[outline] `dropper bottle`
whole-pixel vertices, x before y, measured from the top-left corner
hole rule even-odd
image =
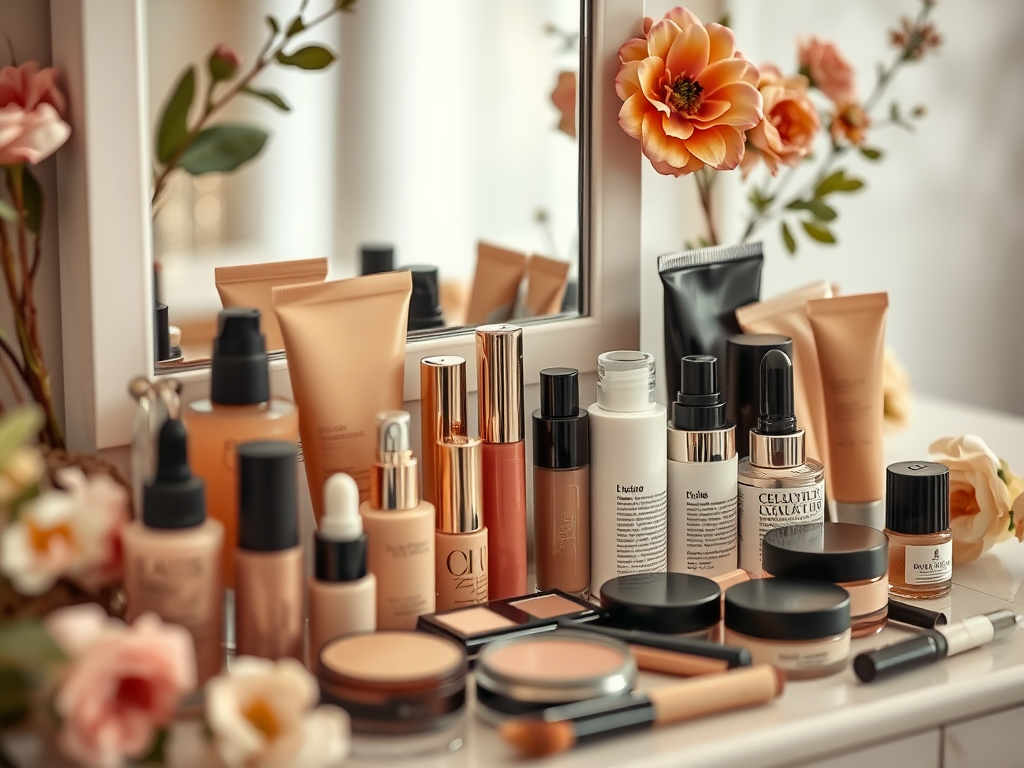
[[[309,632],[311,665],[316,668],[321,648],[329,641],[342,635],[358,632],[370,632],[376,630],[376,580],[373,574],[367,572],[367,539],[359,512],[359,492],[357,482],[348,474],[338,473],[329,477],[325,483],[323,513],[315,538],[314,574],[309,580]]]
[[[825,506],[824,485],[824,467],[820,462],[806,457],[803,430],[799,428],[795,414],[793,391],[793,366],[789,357],[781,350],[769,350],[763,358],[760,367],[760,407],[757,427],[750,430],[750,455],[738,464],[739,564],[753,578],[762,578],[761,543],[768,530],[789,525],[823,523]]]

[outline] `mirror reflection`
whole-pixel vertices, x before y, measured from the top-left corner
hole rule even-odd
[[[411,269],[414,284],[408,330],[423,336],[457,326],[578,313],[580,289],[581,151],[577,128],[582,0],[231,0],[150,0],[146,3],[150,114],[154,145],[154,253],[157,308],[158,352],[186,363],[207,359],[221,306],[251,306],[274,285],[341,279],[389,269]],[[270,350],[282,347],[274,319],[263,314]],[[174,327],[169,345],[161,334],[161,323]]]

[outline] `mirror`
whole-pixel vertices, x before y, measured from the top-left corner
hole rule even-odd
[[[180,329],[181,356],[171,349],[172,366],[206,362],[222,302],[214,277],[238,266],[326,258],[327,279],[340,279],[387,267],[412,270],[414,286],[410,339],[483,323],[579,315],[586,295],[586,227],[586,109],[580,107],[578,82],[585,82],[590,18],[587,0],[354,0],[348,12],[329,14],[336,0],[148,0],[146,29],[151,132],[156,137],[166,105],[190,63],[195,69],[195,92],[187,125],[192,129],[206,104],[210,54],[218,45],[234,74],[214,87],[214,105],[252,68],[262,47],[278,45],[300,10],[306,29],[283,45],[288,65],[274,60],[253,78],[250,86],[264,94],[242,93],[216,109],[208,124],[246,124],[268,134],[260,152],[232,172],[205,172],[204,158],[190,160],[195,176],[178,168],[167,174],[154,204],[155,297],[168,307],[165,322]],[[315,44],[337,57],[326,68],[309,70],[299,51]],[[321,277],[293,264],[283,270],[300,276],[283,282],[307,282]],[[315,26],[309,22],[327,13],[330,17]],[[281,30],[271,39],[271,23]]]

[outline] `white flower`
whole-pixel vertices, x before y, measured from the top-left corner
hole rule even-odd
[[[337,706],[326,705],[314,708],[318,700],[318,690],[315,678],[296,660],[285,658],[274,662],[254,657],[239,657],[232,661],[229,672],[210,680],[206,687],[207,718],[219,756],[231,768],[326,768],[340,764],[349,752],[350,728],[347,714]]]
[[[883,409],[885,426],[893,430],[899,430],[906,426],[909,420],[911,405],[911,388],[909,376],[906,370],[900,362],[891,348],[886,347],[884,351],[883,370],[883,393],[884,405]]]

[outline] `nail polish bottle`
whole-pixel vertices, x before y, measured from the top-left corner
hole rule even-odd
[[[950,526],[949,469],[940,463],[922,461],[897,463],[889,466],[886,473],[886,520],[884,533],[889,537],[889,590],[891,594],[903,598],[917,599],[942,597],[950,592],[952,581],[952,534]]]
[[[764,355],[760,368],[760,406],[757,426],[750,430],[749,456],[738,462],[739,564],[753,578],[762,578],[762,538],[767,531],[783,526],[825,522],[824,467],[819,461],[805,457],[804,431],[797,424],[794,407],[792,362],[784,352],[773,348]]]
[[[441,482],[437,510],[436,553],[436,610],[440,612],[463,606],[484,603],[489,599],[488,529],[482,523],[483,494],[481,473],[483,446],[481,439],[476,437],[453,436],[442,444]]]

